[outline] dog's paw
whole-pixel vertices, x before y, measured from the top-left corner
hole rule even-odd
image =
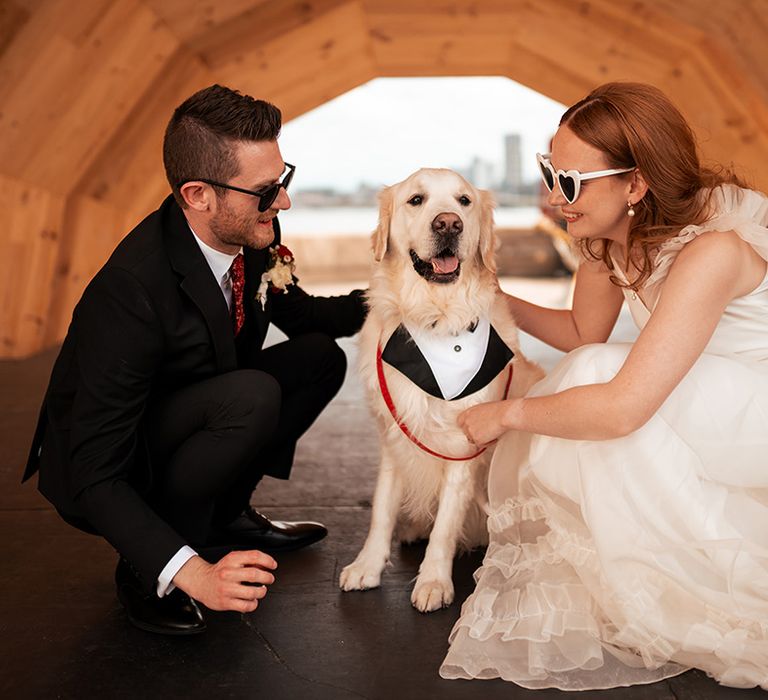
[[[454,597],[454,588],[451,581],[432,580],[421,583],[418,580],[411,597],[411,601],[414,607],[421,612],[431,612],[450,605],[453,601]]]
[[[356,560],[341,571],[339,582],[340,587],[343,591],[362,590],[375,588],[379,587],[383,566],[375,566]]]

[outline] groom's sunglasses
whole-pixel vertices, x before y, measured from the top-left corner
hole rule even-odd
[[[203,178],[186,180],[179,185],[180,187],[188,182],[202,182],[210,185],[227,189],[254,196],[260,198],[257,207],[260,212],[265,212],[270,208],[277,198],[281,187],[287,191],[295,171],[295,166],[286,162],[285,165],[288,171],[284,176],[281,181],[271,184],[257,190],[250,190]]]
[[[569,204],[573,204],[579,196],[582,181],[630,172],[636,168],[612,169],[582,173],[576,170],[555,170],[550,161],[551,154],[536,154],[537,160],[542,178],[547,189],[551,192],[557,184],[563,196]]]

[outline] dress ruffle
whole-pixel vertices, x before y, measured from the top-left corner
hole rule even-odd
[[[600,577],[595,548],[589,541],[563,529],[552,529],[532,542],[515,543],[506,539],[515,539],[514,530],[528,522],[540,522],[544,515],[543,502],[535,498],[524,501],[509,499],[491,514],[488,521],[494,523],[496,537],[488,549],[481,569],[476,572],[477,591],[463,604],[460,618],[449,637],[452,647],[440,671],[443,678],[503,678],[531,688],[555,686],[569,689],[611,687],[616,683],[577,680],[573,672],[591,672],[618,667],[618,657],[624,657],[623,665],[630,663],[631,683],[650,682],[682,672],[686,667],[667,663],[673,650],[664,640],[657,637],[644,639],[637,653],[625,653],[621,646],[621,638],[630,638],[637,644],[640,631],[630,628],[619,630],[601,621],[600,610],[588,587],[574,575],[574,567],[590,571],[592,577]],[[654,604],[646,595],[636,592],[625,597],[623,604],[628,607],[646,610]],[[607,638],[614,640],[615,647],[600,640]],[[567,683],[552,680],[561,677],[569,679]],[[460,653],[466,647],[472,650],[470,654]]]
[[[541,498],[522,500],[508,499],[488,517],[494,525],[494,540],[488,548],[482,567],[475,574],[477,589],[465,602],[449,640],[452,646],[439,672],[443,678],[503,678],[529,688],[555,687],[565,690],[596,689],[655,682],[684,672],[704,656],[712,659],[707,669],[722,683],[738,687],[766,686],[766,660],[768,656],[768,619],[741,619],[705,604],[700,622],[690,625],[678,644],[653,631],[643,621],[656,619],[666,593],[662,585],[617,591],[603,604],[592,594],[595,586],[605,594],[611,585],[602,575],[595,543],[556,526],[532,542],[516,542],[520,526],[541,522],[546,513]]]

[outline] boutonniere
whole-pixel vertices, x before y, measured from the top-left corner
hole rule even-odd
[[[265,308],[267,291],[274,293],[288,293],[287,287],[293,283],[293,273],[295,269],[294,255],[285,245],[278,245],[269,248],[269,258],[266,271],[261,275],[261,281],[256,294],[256,300],[260,302],[263,310]]]

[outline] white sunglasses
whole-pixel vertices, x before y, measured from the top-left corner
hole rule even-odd
[[[563,196],[569,204],[573,204],[579,196],[582,181],[630,172],[636,168],[612,169],[582,173],[576,170],[555,170],[550,161],[551,154],[537,154],[536,155],[542,178],[547,189],[552,192],[556,181]]]

